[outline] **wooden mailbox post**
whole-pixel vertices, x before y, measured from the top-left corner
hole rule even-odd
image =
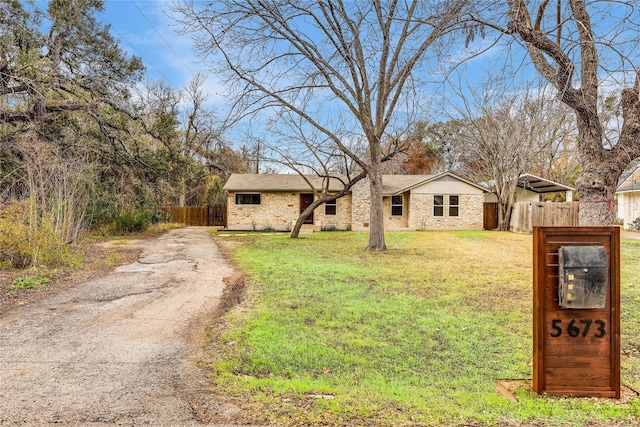
[[[533,316],[534,325],[533,332],[533,390],[540,394],[571,396],[611,397],[619,399],[621,395],[620,374],[620,232],[618,227],[534,227],[533,233],[534,287]],[[562,280],[564,300],[577,301],[576,293],[583,292],[580,274],[589,276],[592,269],[589,265],[577,269],[575,275],[572,269],[576,266],[566,263],[559,269],[559,250],[565,255],[569,246],[575,252],[582,251],[575,246],[582,246],[583,252],[605,256],[608,269],[601,276],[606,283],[600,304],[573,305],[559,299],[559,287]]]

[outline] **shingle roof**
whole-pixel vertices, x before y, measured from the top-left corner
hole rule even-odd
[[[433,175],[383,175],[383,195],[394,195],[399,193],[406,189],[429,179],[433,177]]]
[[[272,175],[252,174],[232,174],[224,187],[225,190],[234,192],[249,191],[293,192],[312,191],[308,183],[298,174],[276,174]],[[320,190],[323,185],[323,179],[316,176],[308,176],[309,181],[311,182],[315,189]],[[330,185],[330,191],[339,191],[344,187],[339,180],[332,178]]]
[[[272,175],[250,174],[232,174],[224,187],[225,190],[235,192],[296,192],[311,191],[308,183],[299,174],[278,174]],[[387,196],[398,194],[408,189],[426,181],[445,175],[452,175],[446,173],[439,175],[383,175],[383,195]],[[322,188],[323,179],[316,176],[308,176],[309,181],[313,184],[314,188],[318,190]],[[343,184],[336,178],[331,179],[330,191],[339,191],[343,188]],[[461,180],[484,190],[482,187],[464,180],[458,177],[454,177]]]
[[[627,185],[623,187],[618,188],[616,191],[617,192],[640,191],[640,183],[632,183],[634,184]]]

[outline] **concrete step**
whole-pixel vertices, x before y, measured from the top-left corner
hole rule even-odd
[[[312,234],[314,231],[314,225],[312,224],[303,224],[300,230],[300,234]]]

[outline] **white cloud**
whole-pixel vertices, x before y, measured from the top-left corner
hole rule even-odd
[[[179,33],[179,27],[171,17],[170,1],[162,0],[143,1],[145,0],[125,1],[106,0],[105,5],[105,12],[101,13],[101,18],[112,26],[112,34],[120,40],[123,48],[131,54],[141,57],[147,69],[147,77],[151,80],[164,80],[177,89],[181,89],[187,85],[195,73],[201,72],[207,75],[205,88],[211,104],[220,104],[224,102],[222,95],[224,88],[221,82],[209,70],[206,62],[201,61],[194,52],[190,36]]]

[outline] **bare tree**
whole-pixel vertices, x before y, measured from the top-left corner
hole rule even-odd
[[[573,187],[581,170],[577,149],[578,135],[574,116],[572,111],[557,99],[549,103],[553,105],[552,114],[548,116],[550,120],[549,125],[540,130],[549,136],[541,136],[550,142],[542,147],[539,155],[534,158],[526,172],[536,175]],[[557,193],[552,193],[544,196],[549,200],[562,201],[564,196]]]
[[[181,122],[184,134],[185,147],[191,154],[206,158],[206,153],[211,150],[216,150],[220,149],[224,146],[222,135],[223,125],[218,119],[213,108],[206,103],[209,101],[209,96],[205,88],[206,76],[202,73],[196,73],[187,85],[183,90],[183,100],[189,104],[183,109]]]
[[[334,0],[292,0],[288,1],[226,0],[214,4],[189,1],[176,5],[177,19],[192,36],[202,58],[214,57],[212,68],[228,78],[235,104],[233,110],[237,117],[286,110],[298,115],[322,133],[368,175],[371,194],[369,249],[382,250],[386,248],[384,235],[381,162],[398,148],[397,144],[386,144],[392,151],[385,151],[384,141],[407,131],[420,101],[426,97],[419,92],[415,72],[427,64],[427,50],[439,41],[455,21],[466,1],[389,1],[345,2]],[[368,144],[368,161],[350,150],[345,142],[363,136]]]
[[[263,138],[262,145],[264,160],[268,163],[279,164],[298,173],[307,184],[315,196],[313,202],[301,212],[291,232],[291,238],[297,238],[301,228],[307,218],[322,204],[336,200],[348,194],[354,185],[366,177],[367,173],[359,165],[336,146],[331,138],[327,138],[325,134],[312,126],[298,115],[285,111],[278,119],[278,124],[269,129],[271,136]],[[363,159],[366,155],[366,144],[362,144],[357,140],[348,145],[351,152],[359,154]]]
[[[181,92],[182,96],[182,101],[186,101],[187,105],[183,107],[178,115],[181,123],[180,127],[184,153],[185,157],[192,157],[200,163],[208,162],[211,167],[214,163],[220,169],[224,168],[209,158],[209,154],[214,150],[222,148],[220,131],[214,127],[218,124],[213,109],[207,106],[208,96],[204,87],[207,77],[201,73],[196,73],[187,85]],[[185,206],[187,195],[187,180],[183,178],[181,184],[181,192],[179,202],[179,206]],[[196,186],[196,192],[203,192],[202,186]],[[220,192],[216,197],[220,197],[224,194]]]
[[[554,86],[560,100],[574,111],[579,135],[578,144],[579,157],[582,170],[575,184],[580,196],[580,225],[611,225],[614,216],[613,199],[618,180],[625,168],[640,155],[640,81],[638,67],[638,49],[637,24],[640,18],[635,2],[587,2],[583,0],[531,1],[507,0],[509,23],[504,32],[516,36],[525,43],[528,55],[538,72]],[[622,118],[616,141],[607,138],[607,130],[602,121],[602,105],[598,100],[605,95],[602,83],[615,83],[618,88]],[[634,86],[621,89],[631,76],[635,81]]]
[[[466,92],[461,113],[465,117],[461,145],[458,150],[463,151],[464,173],[479,182],[486,181],[490,182],[498,200],[498,226],[500,230],[509,230],[511,213],[514,202],[514,196],[519,177],[526,172],[530,172],[531,165],[543,154],[566,138],[571,129],[567,126],[558,104],[542,91],[528,89],[515,93],[506,93],[498,94],[490,86],[480,93],[470,90]]]
[[[383,173],[388,174],[429,174],[436,161],[439,153],[424,141],[426,132],[427,123],[421,120],[413,124],[411,130],[404,136],[402,141],[391,140],[390,143],[395,143],[401,151],[383,165]]]

